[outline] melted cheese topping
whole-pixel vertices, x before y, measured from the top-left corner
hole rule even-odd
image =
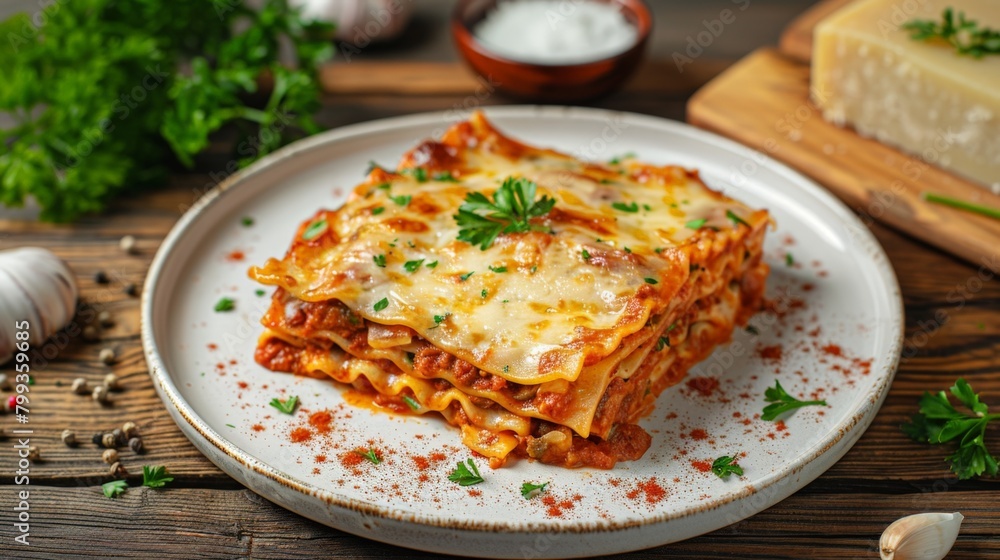
[[[695,173],[676,167],[650,167],[630,160],[615,166],[590,165],[553,151],[527,147],[501,136],[478,113],[467,123],[460,123],[439,142],[427,142],[405,156],[400,170],[420,168],[421,172],[391,173],[376,168],[337,211],[322,211],[301,226],[287,257],[251,269],[251,276],[262,283],[280,286],[296,298],[310,302],[339,299],[355,313],[375,323],[406,326],[437,347],[497,376],[525,385],[577,380],[585,369],[611,355],[627,336],[641,330],[652,316],[671,312],[671,302],[689,279],[690,247],[745,226],[726,216],[734,215],[755,228],[768,220],[766,212],[755,211],[704,186]],[[538,183],[538,198],[545,194],[557,200],[553,211],[531,222],[555,233],[534,232],[500,235],[488,249],[457,240],[459,228],[453,217],[471,191],[492,195],[506,177],[523,177]],[[575,422],[578,432],[586,433],[585,419]],[[458,181],[440,180],[445,170]],[[703,220],[700,230],[686,225]],[[600,391],[589,382],[587,391]]]

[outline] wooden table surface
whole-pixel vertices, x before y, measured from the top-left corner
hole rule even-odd
[[[177,172],[166,187],[142,190],[117,202],[109,212],[67,227],[0,219],[0,250],[20,246],[44,246],[64,258],[78,276],[86,310],[76,320],[81,324],[93,319],[93,311],[110,310],[116,322],[94,343],[67,336],[44,366],[36,369],[31,395],[31,442],[41,450],[41,459],[30,467],[31,547],[14,545],[11,519],[15,493],[12,440],[0,451],[1,557],[49,558],[61,552],[79,556],[180,558],[209,557],[283,558],[288,557],[433,557],[352,536],[304,519],[257,496],[220,471],[185,439],[153,391],[139,342],[139,300],[124,293],[123,285],[141,283],[159,243],[184,211],[213,183],[207,170],[222,168],[230,155],[221,142],[194,172]],[[897,426],[914,412],[922,391],[945,389],[962,375],[1000,411],[1000,284],[987,273],[877,224],[872,229],[887,251],[901,283],[906,309],[906,341],[903,359],[885,404],[864,436],[836,466],[790,498],[733,526],[687,541],[622,557],[721,558],[877,558],[877,541],[884,527],[900,516],[927,511],[960,511],[967,517],[951,558],[977,559],[1000,556],[1000,486],[993,479],[957,481],[945,464],[946,447],[911,443]],[[330,127],[382,117],[461,107],[477,82],[454,62],[399,62],[370,60],[332,67],[323,76],[329,92],[319,119]],[[593,105],[682,119],[687,96],[734,60],[704,56],[678,74],[668,56],[648,64],[626,89]],[[126,420],[140,425],[148,451],[141,458],[122,453],[134,488],[114,501],[102,496],[99,485],[111,479],[89,434],[120,426]],[[125,387],[108,407],[70,393],[71,380],[81,376],[96,381],[109,372],[117,373]],[[165,490],[138,488],[143,464],[166,465],[176,480]],[[71,427],[86,441],[75,449],[60,443],[60,432]],[[119,237],[129,234],[138,238],[138,254],[126,255],[118,249]],[[110,367],[97,358],[103,347],[114,347],[120,358]],[[1000,454],[1000,429],[988,433],[988,443]],[[12,415],[0,415],[0,425],[7,431],[17,426]],[[105,271],[113,280],[101,286],[92,279],[97,271]],[[483,104],[513,103],[497,94]]]

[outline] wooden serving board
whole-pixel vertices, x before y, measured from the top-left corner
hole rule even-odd
[[[792,49],[792,56],[774,49],[761,49],[746,57],[699,90],[688,103],[687,118],[691,123],[732,138],[785,163],[816,180],[842,199],[867,222],[880,221],[972,263],[1000,273],[1000,221],[924,201],[920,196],[925,192],[932,192],[1000,208],[1000,198],[985,188],[871,139],[861,137],[850,128],[840,128],[825,121],[817,107],[809,101],[809,64],[802,62],[811,50],[811,27],[833,8],[848,3],[843,0],[833,0],[822,4],[801,17],[783,37],[783,46]]]

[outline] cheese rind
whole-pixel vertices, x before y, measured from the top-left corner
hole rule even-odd
[[[901,149],[1000,192],[1000,56],[988,55],[979,59],[959,53],[948,43],[914,41],[902,26],[913,19],[940,20],[942,12],[947,6],[986,27],[1000,29],[1000,3],[993,0],[860,0],[828,17],[816,29],[812,67],[812,97],[826,119],[840,126],[851,125],[861,134]]]

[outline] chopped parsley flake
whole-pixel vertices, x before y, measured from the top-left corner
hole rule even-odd
[[[524,482],[521,487],[521,494],[526,499],[530,499],[541,493],[543,493],[549,483],[547,482],[540,484],[536,484],[529,482]]]
[[[244,216],[241,220],[241,222],[242,226],[246,227],[250,227],[254,225],[254,220],[253,218],[248,216]]]
[[[692,220],[686,223],[685,226],[686,227],[693,230],[697,230],[701,228],[708,221],[703,218],[702,219]]]
[[[759,331],[755,326],[751,325],[746,325],[745,330],[746,332],[752,335],[759,335]]]
[[[223,297],[216,303],[214,307],[214,311],[219,312],[225,312],[232,311],[235,307],[235,301],[231,298],[227,297]]]
[[[583,249],[581,253],[583,259],[585,260],[589,260],[591,257],[590,253],[585,249]]]
[[[373,307],[374,311],[378,312],[383,310],[387,308],[389,304],[388,298],[383,298],[375,303]]]
[[[734,226],[743,225],[750,227],[750,224],[741,218],[730,210],[726,210],[726,217],[731,220],[734,224]]]
[[[390,197],[390,198],[394,203],[400,206],[407,206],[412,199],[412,195],[402,195],[398,196]]]
[[[791,267],[795,264],[794,256],[790,253],[786,253],[785,258],[785,260],[786,266]]]
[[[656,351],[660,351],[666,347],[670,348],[670,342],[669,337],[659,337],[656,346]]]
[[[644,278],[644,279],[647,284],[649,284],[653,285],[658,284],[658,281],[654,278],[648,277]]]
[[[656,247],[658,248],[654,248],[654,252],[657,254],[660,254],[666,249],[662,247]]]
[[[632,252],[628,246],[626,246],[623,248],[626,253],[631,254]]]
[[[459,182],[457,178],[454,177],[450,171],[446,171],[437,173],[432,177],[434,181],[447,182]]]
[[[269,405],[286,414],[293,414],[298,404],[298,396],[293,396],[283,401],[279,400],[278,398],[274,398],[270,401]]]
[[[472,459],[468,459],[466,463],[458,462],[455,470],[449,474],[448,479],[453,482],[457,483],[461,486],[468,486],[478,484],[484,482],[484,478],[482,478],[475,464]]]
[[[387,182],[383,182],[376,187],[378,189],[385,190],[387,191],[391,189],[391,183]]]
[[[406,261],[404,264],[404,269],[408,272],[412,273],[419,269],[420,266],[424,263],[425,259],[416,260]]]
[[[369,447],[366,451],[359,450],[355,450],[355,453],[359,455],[375,465],[381,464],[382,460],[378,453],[373,448]]]
[[[488,266],[489,270],[495,273],[503,273],[507,272],[507,267],[503,266],[494,267],[492,266]]]
[[[414,177],[418,182],[422,183],[428,181],[427,171],[423,168],[417,167],[403,170],[403,174],[408,174]]]
[[[488,290],[484,289],[481,292],[481,297],[485,299],[488,295]]]
[[[261,289],[257,289],[256,291],[255,289],[255,293],[258,297],[262,297],[266,294],[265,290]]]
[[[649,211],[653,210],[649,204],[643,204],[642,206],[644,210]]]
[[[434,261],[425,265],[427,266],[425,267],[433,269],[438,265],[438,261]]]
[[[384,212],[385,208],[383,206],[379,206],[374,208],[371,210],[372,215],[378,215]]]
[[[328,224],[326,220],[322,219],[323,220],[318,220],[310,224],[302,234],[302,239],[307,240],[311,240],[317,237],[327,230]]]
[[[373,260],[377,267],[384,268],[386,265],[386,258],[384,254],[377,255],[373,255]]]
[[[402,395],[402,399],[407,405],[411,410],[416,411],[421,408],[420,404],[414,399],[406,395]]]
[[[714,460],[711,468],[712,472],[721,479],[726,479],[729,475],[734,474],[738,476],[743,476],[744,472],[740,466],[736,464],[737,457],[735,456],[722,456]]]
[[[624,212],[631,213],[636,213],[639,211],[639,207],[638,203],[634,202],[628,205],[624,203],[620,202],[616,202],[611,205],[614,209]]]
[[[471,271],[469,272],[464,274],[460,276],[460,280],[464,282],[465,281],[472,276],[475,272],[476,271]]]
[[[619,164],[622,160],[629,159],[634,159],[637,155],[633,152],[627,152],[619,156],[616,156],[609,160],[609,164],[615,165]]]

